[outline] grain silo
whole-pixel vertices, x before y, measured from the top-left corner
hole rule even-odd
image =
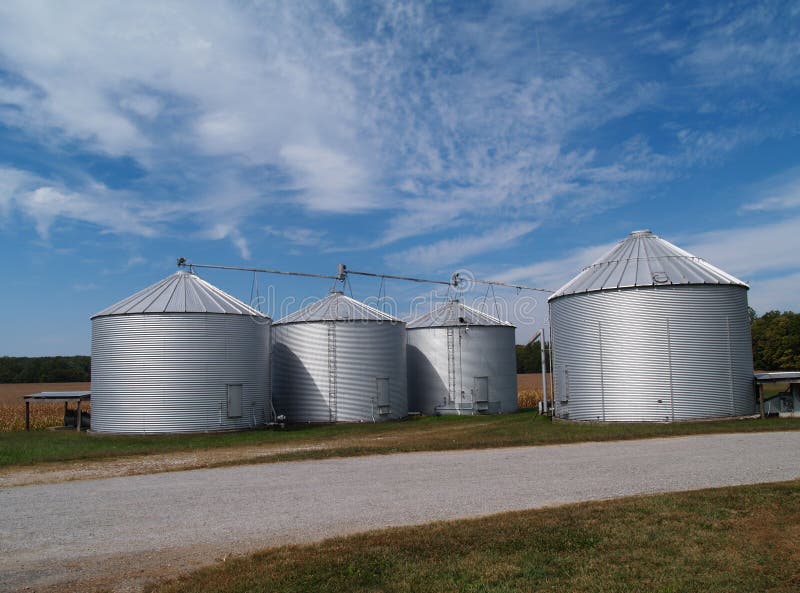
[[[670,421],[754,414],[753,370],[747,296],[747,284],[647,231],[636,231],[549,298],[555,393],[556,416],[572,420],[617,421]]]
[[[515,328],[510,324],[466,305],[452,299],[407,324],[407,349],[409,400],[409,409],[427,414],[468,414],[513,412],[518,410],[515,344]]]
[[[275,410],[290,422],[338,422],[379,421],[405,417],[408,412],[405,348],[406,332],[404,323],[374,308],[334,291],[327,297],[277,321],[273,327],[273,389]]]
[[[263,425],[271,415],[269,396],[269,347],[270,319],[190,272],[179,271],[165,279],[92,316],[92,431],[100,433],[173,433],[243,429]]]

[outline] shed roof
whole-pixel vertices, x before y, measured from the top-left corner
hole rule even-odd
[[[553,294],[548,300],[552,300],[566,295],[624,288],[681,285],[712,284],[719,285],[736,285],[748,288],[747,284],[698,257],[685,251],[647,230],[633,232],[610,251],[589,266],[585,268],[574,278]]]
[[[168,277],[105,309],[96,314],[92,318],[117,315],[168,313],[216,313],[265,317],[265,315],[202,279],[194,273],[186,271],[178,271]]]
[[[407,324],[408,329],[436,327],[471,326],[497,326],[514,327],[512,324],[468,306],[457,300],[452,300],[438,306],[428,313],[419,316]]]
[[[61,391],[57,392],[41,392],[24,396],[24,400],[44,400],[53,402],[70,401],[80,400],[85,401],[89,400],[91,396],[91,391]]]
[[[293,323],[327,321],[385,321],[398,322],[401,321],[373,307],[349,297],[338,291],[333,291],[328,296],[278,320],[275,325]]]
[[[800,371],[779,371],[777,372],[769,372],[755,373],[755,378],[757,382],[761,383],[784,382],[800,382]]]

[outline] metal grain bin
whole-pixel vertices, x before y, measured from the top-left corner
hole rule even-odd
[[[751,343],[746,284],[732,276],[647,231],[636,231],[549,298],[556,407],[555,416],[573,420],[628,421],[669,421],[749,415],[755,412]]]
[[[275,410],[290,422],[338,422],[379,421],[405,417],[408,412],[405,347],[406,334],[405,323],[336,291],[329,296],[278,321],[273,326],[273,389]]]
[[[407,348],[409,399],[409,409],[427,414],[468,414],[513,412],[518,410],[515,343],[515,328],[510,324],[453,300],[444,304],[410,322],[407,326]]]
[[[271,416],[269,397],[269,340],[271,319],[189,272],[179,271],[158,283],[92,316],[92,430],[99,433],[172,433],[244,429],[264,425]]]

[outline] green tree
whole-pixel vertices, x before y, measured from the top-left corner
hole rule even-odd
[[[51,382],[90,382],[91,360],[89,356],[24,357],[7,357],[0,357],[0,383],[28,383]]]
[[[790,370],[800,370],[800,314],[789,311],[770,311],[761,316],[757,316],[752,320],[751,327],[754,361],[754,367],[758,370],[767,371]]]
[[[534,344],[518,345],[516,347],[517,373],[541,373],[541,347],[538,341]],[[549,344],[546,344],[546,349],[547,363],[549,366]]]

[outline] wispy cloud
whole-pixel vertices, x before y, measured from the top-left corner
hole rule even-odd
[[[800,208],[800,168],[793,168],[763,182],[752,188],[751,193],[755,194],[753,198],[741,207],[742,212],[763,212],[789,210]]]
[[[603,243],[573,250],[562,257],[555,259],[541,261],[530,265],[515,267],[493,275],[493,279],[510,283],[519,282],[526,283],[535,287],[555,291],[574,277],[584,268],[590,265],[613,247],[616,243]]]
[[[797,8],[793,3],[773,2],[761,2],[739,6],[732,4],[725,9],[721,7],[698,7],[688,14],[699,25],[705,25],[700,29],[702,33],[685,56],[679,61],[679,65],[692,69],[705,84],[726,83],[756,85],[761,81],[786,82],[800,75],[800,41],[798,37]]]
[[[758,314],[763,314],[768,311],[775,310],[787,310],[796,311],[800,310],[800,296],[797,289],[800,284],[800,273],[793,273],[772,278],[767,278],[752,285],[748,298],[750,306],[754,308]]]
[[[800,250],[800,235],[797,231],[800,220],[799,215],[776,222],[711,231],[681,238],[685,248],[692,253],[709,261],[715,265],[747,281],[752,281],[761,276],[778,273],[784,273],[800,268],[800,263],[796,255]]]
[[[325,236],[325,232],[310,228],[290,226],[278,228],[273,226],[267,226],[263,228],[267,234],[284,240],[294,245],[306,247],[319,246]]]
[[[454,238],[441,240],[429,245],[421,246],[387,256],[387,263],[396,267],[412,267],[425,270],[440,269],[444,266],[462,262],[466,259],[479,253],[488,253],[505,247],[538,227],[538,223],[532,222],[521,222],[502,226],[480,234],[462,234]]]
[[[773,115],[774,95],[758,88],[797,88],[800,58],[797,18],[791,6],[769,4],[684,8],[669,6],[631,9],[607,2],[501,2],[462,10],[410,0],[385,3],[372,10],[296,2],[163,4],[142,11],[124,4],[45,4],[10,0],[0,5],[0,121],[55,154],[67,150],[105,157],[117,166],[132,161],[136,181],[116,187],[98,178],[97,169],[67,173],[18,168],[21,175],[43,180],[20,199],[0,198],[0,213],[19,207],[45,235],[59,218],[89,222],[112,232],[148,236],[175,231],[232,242],[244,258],[264,224],[252,222],[271,207],[284,206],[306,226],[325,227],[338,215],[381,216],[357,239],[338,237],[338,244],[376,250],[404,240],[449,246],[443,234],[493,224],[503,228],[515,220],[568,220],[616,207],[693,168],[719,162],[739,148],[800,131],[792,116]],[[643,48],[664,61],[655,69],[636,54]],[[429,249],[421,244],[414,256],[427,262]],[[740,80],[754,91],[742,96]],[[0,188],[0,196],[20,192]],[[717,118],[695,118],[701,112]]]

